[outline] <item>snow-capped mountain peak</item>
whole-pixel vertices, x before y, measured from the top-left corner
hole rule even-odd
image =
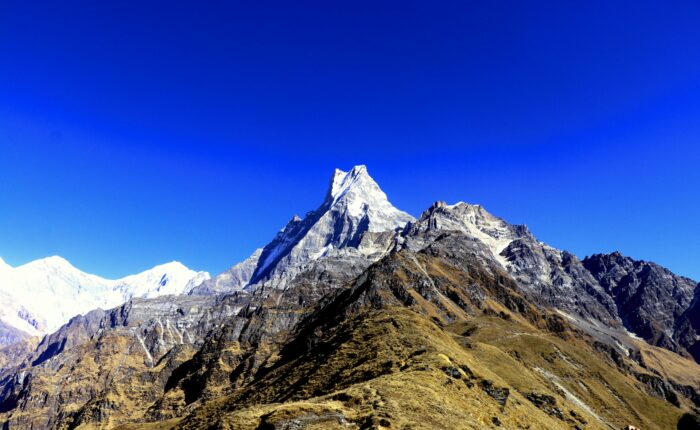
[[[389,231],[408,222],[414,220],[412,216],[395,208],[388,200],[387,196],[369,174],[365,165],[357,165],[347,172],[336,169],[333,175],[325,203],[319,210],[329,211],[334,209],[340,212],[346,212],[350,217],[357,218],[366,217],[368,231],[373,232]]]
[[[359,165],[352,168],[350,171],[346,172],[339,169],[335,169],[331,182],[331,185],[329,191],[329,196],[333,202],[337,201],[348,190],[359,181],[363,180],[370,180],[379,190],[379,188],[369,176],[365,165]]]
[[[250,281],[251,284],[259,282],[285,271],[288,277],[296,271],[290,268],[320,258],[332,249],[357,248],[361,237],[366,232],[375,232],[392,231],[413,220],[412,216],[395,208],[388,200],[386,195],[369,175],[365,166],[359,164],[347,172],[337,169],[333,172],[326,198],[321,206],[316,210],[311,212],[302,220],[294,218],[271,243],[264,248],[257,267]]]
[[[51,256],[35,260],[26,264],[29,265],[43,265],[64,266],[68,266],[73,267],[70,262],[69,262],[64,258],[57,255]]]
[[[378,253],[381,246],[369,240],[368,249],[362,249],[361,240],[366,233],[392,232],[415,220],[412,216],[395,208],[388,200],[386,195],[368,173],[366,166],[358,165],[347,171],[335,169],[331,178],[326,197],[318,209],[310,212],[302,219],[294,216],[269,244],[212,281],[204,283],[201,288],[195,289],[194,293],[207,294],[214,292],[231,291],[264,282],[280,287],[303,270],[311,263],[330,254],[336,255],[341,254],[355,258],[367,258]]]
[[[114,280],[107,279],[83,272],[62,257],[53,256],[36,260],[17,267],[13,267],[4,262],[0,263],[0,321],[31,335],[51,333],[74,316],[98,308],[107,309],[118,305],[134,297],[152,297],[170,294],[183,294],[210,278],[207,272],[197,272],[189,269],[179,262],[172,262],[161,265],[137,274]]]
[[[196,272],[191,270],[181,263],[176,261],[171,262],[159,265],[138,274],[128,276],[117,280],[116,288],[124,292],[125,296],[132,297],[143,297],[145,298],[171,294],[180,294],[189,292],[188,285],[193,279],[200,279],[200,283],[205,279],[210,278],[207,272]]]
[[[80,270],[76,268],[69,262],[65,259],[59,256],[52,256],[43,258],[35,260],[18,267],[24,270],[47,270],[62,271],[75,272]]]

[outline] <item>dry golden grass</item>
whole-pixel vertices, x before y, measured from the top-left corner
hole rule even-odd
[[[308,428],[441,429],[525,428],[530,429],[611,429],[632,425],[645,429],[673,429],[684,410],[648,394],[642,384],[594,349],[587,339],[562,322],[556,334],[548,331],[550,317],[530,304],[507,283],[495,282],[492,274],[474,269],[467,273],[437,259],[393,254],[392,270],[376,271],[377,280],[365,290],[352,291],[354,302],[324,309],[317,324],[300,331],[296,342],[288,343],[280,352],[272,342],[260,344],[255,351],[244,351],[238,343],[218,344],[212,356],[197,373],[206,383],[206,395],[188,406],[181,386],[162,394],[149,380],[164,368],[146,369],[140,355],[127,353],[134,346],[132,337],[116,336],[105,339],[98,353],[89,353],[95,344],[85,344],[85,359],[53,374],[41,374],[38,382],[50,396],[69,390],[94,390],[98,385],[106,396],[97,400],[114,405],[107,421],[77,428],[118,428],[123,430]],[[698,369],[672,353],[642,345],[642,355],[650,367],[673,379],[698,384]],[[254,352],[256,366],[247,376],[255,379],[230,381],[236,361],[244,352]],[[182,416],[154,423],[144,423],[146,410],[157,402]],[[476,284],[490,288],[484,300],[475,299],[461,286]],[[423,294],[410,283],[423,280],[426,275],[439,286]],[[68,412],[80,407],[80,402],[61,405]],[[648,372],[630,361],[627,365],[635,371]]]
[[[648,367],[653,368],[666,378],[673,380],[684,385],[689,385],[694,387],[700,392],[700,364],[665,349],[649,345],[645,342],[641,341],[635,341],[640,350],[644,361]]]
[[[673,428],[682,410],[644,393],[633,379],[624,375],[580,341],[565,341],[557,337],[544,334],[524,325],[494,317],[481,316],[443,330],[427,318],[404,308],[393,308],[374,312],[344,323],[344,328],[330,335],[344,340],[316,358],[307,355],[278,367],[248,389],[253,395],[242,398],[233,396],[209,402],[182,421],[166,423],[164,428],[204,428],[215,424],[224,429],[284,428],[288,425],[302,425],[306,428],[358,428],[465,429],[500,428],[570,429],[574,425],[589,429],[622,428],[629,423],[645,429]],[[550,415],[526,398],[532,392],[552,396],[564,419]],[[509,389],[509,395],[504,407],[482,387],[482,381],[490,381],[493,387]],[[291,394],[285,391],[291,386],[296,387]],[[128,428],[154,428],[136,425]]]

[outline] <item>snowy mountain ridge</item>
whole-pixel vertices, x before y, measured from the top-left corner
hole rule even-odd
[[[181,263],[175,261],[157,266],[140,273],[113,280],[83,272],[62,257],[54,256],[36,260],[14,268],[0,258],[0,322],[17,329],[31,336],[51,333],[75,316],[97,308],[108,309],[117,306],[134,297],[147,298],[173,294],[184,294],[211,277],[207,272],[197,272],[189,269]]]
[[[249,258],[193,290],[192,294],[209,294],[235,291],[261,284],[283,289],[289,281],[319,259],[330,256],[347,260],[372,261],[377,259],[386,251],[389,242],[372,237],[384,233],[392,233],[414,220],[412,216],[394,207],[363,165],[358,165],[347,171],[337,169],[333,172],[325,199],[319,207],[302,218],[294,216],[269,244],[253,253]]]

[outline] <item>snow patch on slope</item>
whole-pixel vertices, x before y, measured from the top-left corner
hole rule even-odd
[[[508,266],[508,262],[501,254],[519,235],[513,226],[486,211],[482,206],[469,204],[462,202],[449,205],[439,200],[419,219],[418,224],[425,224],[423,228],[428,228],[449,231],[459,231],[482,242],[491,252],[497,261],[505,270]]]

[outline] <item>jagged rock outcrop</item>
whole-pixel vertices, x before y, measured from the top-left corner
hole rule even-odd
[[[684,348],[694,357],[696,361],[700,363],[700,283],[695,288],[694,297],[690,304],[683,314],[677,319],[674,334],[674,339],[677,339],[678,344]]]
[[[449,205],[438,201],[407,228],[403,246],[409,249],[420,249],[424,242],[430,243],[433,237],[445,231],[459,231],[476,240],[480,245],[482,258],[496,263],[516,280],[522,290],[541,303],[545,303],[564,312],[599,321],[614,327],[619,324],[615,304],[605,291],[583,266],[577,257],[565,251],[557,250],[538,241],[524,225],[512,225],[490,214],[482,206],[463,203]]]
[[[584,259],[583,264],[614,300],[620,316],[627,329],[653,344],[678,352],[691,345],[686,341],[682,345],[678,343],[679,335],[677,329],[684,314],[690,307],[696,285],[694,281],[674,274],[668,270],[654,263],[634,260],[616,252],[611,254],[597,254]]]

